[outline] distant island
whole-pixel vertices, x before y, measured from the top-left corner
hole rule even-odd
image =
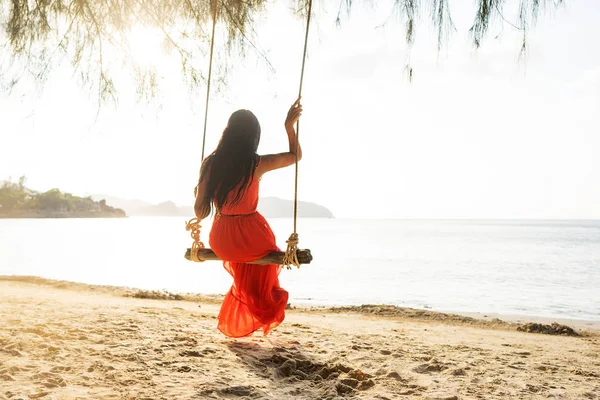
[[[265,217],[274,218],[289,218],[293,217],[293,200],[286,200],[275,197],[262,197],[259,202],[259,210]],[[324,206],[312,202],[298,201],[298,217],[303,218],[335,218],[332,212]]]
[[[98,195],[92,195],[91,199],[104,199],[112,205],[121,208],[130,216],[174,216],[191,217],[195,214],[192,206],[178,206],[170,200],[159,204],[153,204],[139,200],[130,200],[112,196]],[[293,201],[272,197],[264,197],[259,199],[259,210],[266,218],[288,218],[293,216]],[[334,218],[333,214],[330,210],[323,206],[315,203],[300,201],[298,204],[298,216],[301,218]]]
[[[68,193],[64,193],[57,189],[52,189],[42,193],[34,191],[25,187],[25,178],[21,177],[17,183],[6,181],[0,181],[0,218],[116,218],[122,218],[127,216],[124,210],[109,206],[104,199],[95,202],[90,196],[82,198]]]

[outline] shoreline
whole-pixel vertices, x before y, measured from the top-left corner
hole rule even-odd
[[[385,318],[406,318],[420,321],[470,325],[514,329],[525,324],[534,323],[548,325],[554,323],[570,327],[581,333],[600,334],[600,321],[566,318],[559,318],[510,314],[454,311],[450,310],[439,311],[382,304],[342,305],[309,305],[300,303],[289,305],[288,311],[311,314],[335,313],[344,314],[355,314]],[[148,290],[132,287],[90,284],[71,281],[50,279],[36,276],[10,275],[0,275],[0,282],[14,282],[64,290],[71,290],[80,292],[99,293],[120,297],[144,298],[150,300],[186,301],[219,305],[225,296],[220,294],[208,294],[186,293],[152,290]]]
[[[305,310],[317,310],[315,309],[329,310],[343,308],[359,308],[367,306],[376,306],[391,307],[400,310],[414,310],[420,312],[445,315],[453,315],[475,319],[483,321],[501,320],[510,323],[526,323],[530,322],[548,324],[554,322],[574,326],[583,329],[600,330],[600,319],[596,320],[581,318],[576,318],[534,315],[511,313],[485,312],[475,311],[465,311],[449,309],[440,309],[434,310],[427,307],[422,308],[406,306],[398,306],[391,304],[373,304],[369,303],[359,304],[331,304],[298,302],[292,304],[295,308]]]

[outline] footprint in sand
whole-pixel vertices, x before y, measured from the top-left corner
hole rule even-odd
[[[578,369],[574,369],[574,370],[569,371],[575,375],[587,377],[592,378],[600,378],[600,374],[595,372]]]
[[[64,366],[55,366],[49,371],[53,373],[68,372],[72,370],[72,367]]]
[[[433,361],[433,362],[422,364],[414,368],[413,369],[414,372],[422,374],[437,372],[440,372],[445,370],[449,368],[449,364],[441,363],[442,362]]]
[[[44,349],[49,352],[56,353],[60,351],[61,350],[60,348],[49,344],[44,343],[40,343],[38,347],[42,349]]]
[[[518,361],[511,364],[508,364],[507,367],[510,368],[519,370],[523,370],[526,368],[522,367],[526,364],[523,362],[518,362]]]
[[[0,371],[0,381],[8,382],[15,381],[15,379],[9,373]]]
[[[32,399],[37,399],[42,398],[50,394],[52,392],[46,391],[42,391],[37,393],[31,394],[29,394],[29,398]]]
[[[41,372],[33,375],[34,382],[40,384],[46,388],[50,389],[54,388],[63,387],[67,386],[67,384],[63,377],[57,374],[50,372]]]
[[[359,377],[358,379],[351,377],[340,379],[336,386],[336,390],[338,394],[342,395],[353,392],[355,390],[363,391],[375,386],[375,382],[371,379]]]
[[[407,385],[405,389],[398,392],[396,393],[399,395],[406,396],[410,396],[415,395],[420,396],[420,393],[416,393],[419,392],[424,392],[428,389],[426,387],[417,385],[415,384],[409,384],[411,385]]]
[[[251,386],[230,386],[218,391],[222,394],[242,397],[246,397],[250,396],[254,397],[258,397],[259,393],[256,389]]]
[[[531,355],[531,353],[527,351],[521,351],[519,352],[514,352],[513,354],[523,357],[527,357],[527,356]]]
[[[456,395],[440,394],[432,394],[434,395],[429,395],[425,397],[425,400],[458,400],[458,398]]]
[[[182,336],[177,336],[172,339],[173,342],[185,342],[185,346],[186,345],[190,347],[194,347],[197,346],[198,343],[196,339],[190,337]]]
[[[41,328],[39,327],[34,327],[32,328],[27,328],[22,330],[23,333],[28,333],[36,335],[43,338],[46,337],[50,337],[54,336],[53,334],[49,333],[48,333]]]
[[[352,349],[357,350],[373,350],[373,346],[367,345],[361,345],[363,346],[358,345],[354,345],[353,347],[352,345]]]
[[[216,350],[211,348],[204,348],[206,349],[202,350],[202,354],[207,355],[215,354],[216,352]]]
[[[295,323],[290,326],[295,327],[304,330],[309,333],[312,332],[311,329],[311,327],[304,325]],[[313,332],[316,333],[318,334],[318,332]]]
[[[454,369],[449,372],[451,376],[465,376],[466,374],[465,369],[467,369],[468,368],[462,369],[464,368],[456,368],[458,369]]]
[[[427,362],[431,360],[433,357],[429,355],[425,354],[418,354],[412,357],[411,357],[413,361],[423,361]]]
[[[204,357],[204,354],[194,350],[184,350],[179,353],[180,356],[185,357]]]
[[[22,356],[22,353],[18,350],[22,350],[18,344],[14,343],[8,343],[10,344],[6,345],[0,349],[0,352],[3,352],[8,354],[14,357],[18,357]]]
[[[389,372],[386,376],[387,378],[395,380],[401,382],[407,382],[407,380],[401,377],[399,373],[394,371],[393,372]]]

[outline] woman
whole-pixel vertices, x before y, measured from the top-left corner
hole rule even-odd
[[[230,337],[245,337],[262,328],[264,336],[283,321],[289,293],[280,287],[278,277],[281,270],[281,265],[259,265],[251,263],[278,249],[274,234],[263,216],[257,212],[260,179],[267,172],[295,164],[296,156],[301,160],[302,154],[294,127],[303,112],[299,97],[290,108],[285,121],[285,127],[289,144],[289,152],[259,156],[257,152],[261,130],[257,118],[249,110],[238,110],[231,115],[216,150],[205,159],[202,166],[196,195],[195,214],[199,220],[206,219],[214,209],[216,213],[210,234],[209,245],[216,255],[223,260],[225,269],[232,275],[234,282],[223,302],[218,319],[218,330]]]

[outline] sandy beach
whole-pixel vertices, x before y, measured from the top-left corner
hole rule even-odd
[[[243,339],[227,339],[215,329],[220,299],[198,297],[177,301],[133,298],[134,290],[91,286],[29,278],[0,278],[0,399],[22,400],[33,399],[332,399],[341,397],[363,399],[600,399],[600,332],[596,323],[574,325],[576,336],[553,335],[518,331],[519,323],[502,321],[491,316],[482,319],[391,307],[354,307],[318,310],[289,309],[285,322],[266,339],[260,335]]]

